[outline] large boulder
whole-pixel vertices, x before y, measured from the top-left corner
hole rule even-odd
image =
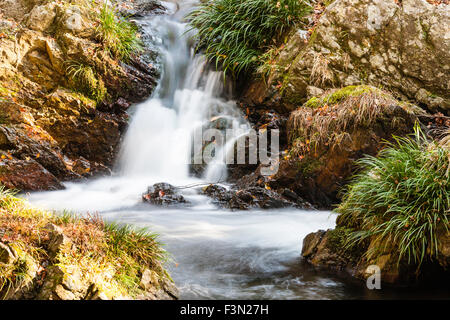
[[[311,202],[327,207],[336,202],[338,198],[338,193],[356,170],[355,160],[359,159],[365,155],[376,155],[383,146],[383,140],[392,140],[393,135],[402,136],[412,132],[415,123],[420,115],[424,114],[423,110],[411,104],[399,102],[388,93],[375,87],[365,86],[351,86],[341,89],[328,91],[319,97],[312,98],[303,106],[292,112],[287,124],[290,147],[289,154],[281,160],[278,172],[269,178],[268,184],[275,189],[288,187]]]
[[[442,286],[449,280],[449,265],[448,234],[443,233],[438,236],[439,250],[438,260],[426,260],[420,265],[410,263],[406,257],[399,260],[398,249],[391,243],[381,243],[375,238],[366,240],[361,243],[349,244],[348,236],[352,229],[339,223],[335,229],[323,230],[308,234],[303,240],[301,256],[315,268],[331,270],[338,273],[345,272],[358,279],[365,280],[370,276],[370,266],[376,266],[380,268],[381,282],[394,286],[403,286],[416,285],[422,283],[435,283]],[[372,254],[377,251],[377,256]]]
[[[425,105],[432,111],[440,110],[449,114],[450,106],[450,13],[447,4],[434,5],[424,0],[405,0],[401,1],[383,0],[336,0],[327,7],[308,40],[303,32],[296,32],[280,52],[274,63],[277,66],[271,74],[268,88],[262,83],[251,85],[246,98],[254,103],[264,102],[275,105],[282,111],[292,110],[306,101],[311,92],[317,92],[317,88],[322,89],[352,85],[369,84],[384,87],[393,91],[398,97],[416,100]]]
[[[64,188],[55,176],[34,160],[25,160],[9,159],[3,154],[4,159],[0,159],[0,184],[8,188],[27,191],[34,190],[56,190]]]

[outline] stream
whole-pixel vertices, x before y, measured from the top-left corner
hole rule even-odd
[[[251,128],[230,97],[229,89],[223,82],[223,74],[209,68],[203,56],[194,54],[191,38],[192,33],[182,19],[196,1],[178,1],[164,4],[168,7],[169,14],[140,19],[139,23],[152,38],[151,42],[159,49],[162,71],[161,80],[152,97],[145,102],[135,106],[130,110],[131,121],[122,145],[113,176],[94,179],[81,183],[65,183],[66,190],[31,193],[28,200],[35,206],[59,211],[66,210],[79,213],[98,213],[107,220],[148,227],[151,231],[160,234],[159,239],[172,257],[167,267],[180,291],[180,299],[350,299],[381,298],[381,294],[369,290],[350,280],[314,270],[300,260],[302,240],[310,232],[335,227],[335,217],[331,212],[293,209],[240,211],[218,209],[205,197],[196,193],[193,189],[183,189],[183,196],[192,204],[185,208],[162,208],[142,203],[142,195],[150,185],[159,182],[167,182],[177,186],[215,181],[226,177],[226,166],[221,158],[209,164],[202,179],[194,178],[188,173],[192,144],[190,133],[202,126],[215,116],[226,116],[231,128]],[[397,296],[397,292],[385,293],[384,298]]]

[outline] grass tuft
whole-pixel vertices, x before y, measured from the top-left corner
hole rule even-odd
[[[101,10],[99,18],[100,22],[96,30],[98,39],[104,44],[106,50],[110,52],[111,55],[120,60],[127,61],[131,58],[132,54],[142,51],[143,47],[142,42],[138,35],[137,28],[134,24],[128,21],[126,17],[122,17],[112,8],[105,3],[105,4]]]
[[[217,0],[215,1],[203,1],[188,17],[192,29],[197,29],[198,48],[204,48],[207,57],[216,63],[216,67],[221,65],[225,73],[230,72],[235,76],[242,72],[254,72],[264,61],[263,53],[270,50],[271,46],[276,45],[281,35],[300,22],[310,10],[309,2],[302,0]]]
[[[90,66],[76,61],[71,60],[67,62],[67,67],[66,71],[68,76],[75,82],[76,90],[84,94],[91,99],[98,103],[104,100],[107,94],[107,90],[102,80],[98,78],[96,73],[94,69]]]
[[[350,138],[351,131],[359,127],[371,127],[375,122],[380,120],[385,122],[390,118],[385,115],[393,112],[396,105],[404,108],[407,113],[414,113],[414,110],[404,106],[388,93],[374,87],[366,86],[350,86],[340,89],[332,90],[320,97],[313,97],[297,110],[291,114],[288,125],[289,129],[289,138],[293,146],[294,156],[308,154],[310,149],[315,149],[321,146],[328,146],[332,148],[339,145],[345,140]],[[392,127],[396,127],[395,121],[399,121],[398,117],[392,116],[390,121]]]
[[[50,223],[57,225],[70,240],[73,245],[62,248],[55,259],[61,269],[77,266],[82,272],[86,279],[99,279],[105,274],[112,274],[111,280],[98,283],[110,292],[118,292],[122,295],[137,295],[139,291],[139,285],[142,273],[146,269],[150,269],[157,277],[160,283],[171,278],[162,265],[168,260],[166,252],[157,240],[157,235],[150,233],[145,229],[136,229],[130,226],[105,223],[98,215],[76,216],[68,212],[58,215],[32,208],[22,199],[17,197],[13,191],[0,187],[0,241],[14,247],[16,252],[23,252],[23,257],[30,256],[38,262],[49,259],[45,249],[48,245],[50,234],[46,227]],[[24,274],[23,265],[17,261],[13,266],[0,266],[0,296],[3,289],[16,286]]]
[[[415,126],[415,136],[411,138],[395,137],[395,142],[387,143],[388,147],[382,150],[377,158],[368,156],[358,161],[362,171],[354,177],[354,181],[348,188],[342,202],[335,211],[341,214],[339,219],[345,225],[354,227],[359,230],[351,233],[348,238],[348,244],[352,245],[369,238],[378,242],[381,246],[398,248],[399,262],[403,258],[407,258],[408,263],[416,263],[420,265],[424,259],[436,257],[438,249],[437,231],[441,228],[449,232],[450,198],[449,149],[436,142],[429,142],[419,126]],[[383,250],[379,250],[367,253],[368,258],[375,256]]]

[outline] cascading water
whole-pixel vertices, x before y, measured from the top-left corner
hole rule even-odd
[[[164,181],[178,186],[196,182],[222,180],[226,174],[225,155],[233,144],[233,139],[217,152],[217,157],[206,170],[204,179],[200,180],[189,176],[189,164],[192,148],[191,133],[197,128],[207,125],[212,118],[219,116],[226,120],[229,128],[250,128],[233,102],[225,99],[227,89],[220,72],[210,70],[203,56],[194,54],[182,19],[194,2],[179,1],[167,5],[173,12],[169,15],[151,17],[138,22],[152,35],[160,53],[162,69],[162,77],[153,97],[133,109],[131,122],[122,147],[115,176],[96,179],[85,183],[65,183],[66,189],[61,191],[33,193],[28,199],[36,206],[59,210],[68,209],[77,212],[99,212],[105,219],[148,227],[159,234],[176,263],[167,266],[181,292],[181,298],[287,299],[310,298],[349,298],[364,297],[367,291],[357,289],[341,281],[322,274],[317,274],[298,262],[302,239],[308,232],[334,227],[334,218],[327,212],[320,212],[297,210],[282,210],[235,212],[217,209],[205,198],[188,189],[183,194],[192,202],[192,207],[181,209],[166,209],[141,203],[141,195],[150,184]]]

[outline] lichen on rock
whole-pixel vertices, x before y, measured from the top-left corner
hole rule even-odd
[[[433,5],[424,0],[405,0],[400,3],[388,0],[339,0],[332,3],[324,11],[308,40],[299,32],[295,32],[276,58],[274,64],[279,65],[269,77],[269,88],[280,88],[267,90],[264,94],[264,99],[286,110],[292,109],[306,101],[308,97],[307,87],[312,85],[324,89],[353,85],[368,84],[383,87],[392,91],[400,98],[417,100],[432,111],[442,111],[448,114],[450,107],[449,87],[450,45],[447,31],[450,27],[450,17],[447,4]]]

